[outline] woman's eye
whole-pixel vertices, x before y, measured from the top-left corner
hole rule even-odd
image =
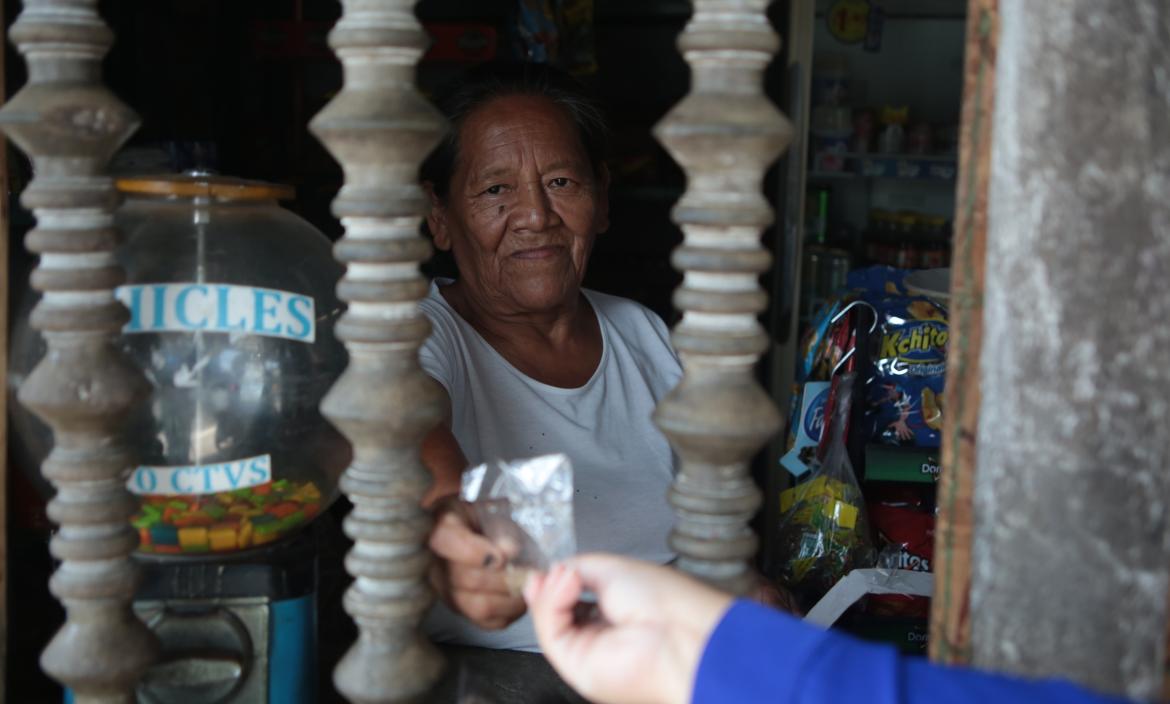
[[[483,194],[492,195],[498,195],[503,192],[504,186],[500,184],[496,184],[489,187],[483,191]]]
[[[569,178],[563,177],[559,177],[550,180],[549,185],[554,188],[564,188],[570,185],[571,182]]]

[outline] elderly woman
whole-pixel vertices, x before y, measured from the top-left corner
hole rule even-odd
[[[422,306],[434,328],[421,353],[423,368],[443,386],[450,402],[446,422],[425,438],[422,456],[437,480],[428,500],[439,507],[430,546],[440,559],[432,577],[446,607],[433,612],[426,626],[435,640],[501,649],[537,650],[537,642],[522,599],[505,581],[504,556],[476,530],[465,508],[450,497],[458,491],[461,471],[469,464],[563,452],[572,459],[576,492],[574,507],[579,550],[615,552],[661,563],[671,560],[666,538],[673,520],[665,495],[673,473],[671,449],[650,420],[655,404],[679,381],[681,370],[662,320],[641,304],[581,288],[594,240],[608,228],[608,172],[603,162],[604,126],[595,107],[545,74],[482,80],[466,86],[446,104],[452,132],[423,170],[432,206],[426,221],[437,248],[452,252],[459,274],[455,281],[436,280]]]

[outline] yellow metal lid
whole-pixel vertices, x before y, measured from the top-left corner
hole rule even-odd
[[[209,197],[224,200],[290,200],[295,198],[295,189],[291,186],[242,179],[199,172],[189,172],[182,174],[166,174],[120,178],[116,180],[116,186],[121,193],[186,197]]]

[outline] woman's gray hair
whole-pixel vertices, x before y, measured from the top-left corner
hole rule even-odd
[[[446,199],[459,151],[459,139],[464,120],[476,109],[496,99],[509,96],[532,96],[545,98],[564,110],[574,126],[595,174],[600,174],[607,148],[608,130],[603,113],[598,104],[586,96],[581,85],[566,74],[543,65],[523,64],[509,66],[487,65],[476,68],[453,89],[439,99],[438,106],[451,124],[446,136],[422,165],[420,174],[423,181],[429,181],[436,196]]]

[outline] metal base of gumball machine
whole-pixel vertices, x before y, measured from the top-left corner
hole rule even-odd
[[[315,530],[310,528],[282,543],[205,560],[177,557],[137,555],[143,579],[132,608],[157,635],[161,644],[159,661],[143,676],[136,693],[139,704],[182,702],[189,704],[310,704],[317,701],[317,641],[316,625],[318,569]],[[72,698],[67,691],[65,701],[71,704]]]

